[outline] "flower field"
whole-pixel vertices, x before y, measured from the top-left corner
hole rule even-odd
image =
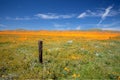
[[[73,80],[94,79],[98,79],[105,80],[103,79],[112,80],[120,80],[120,32],[106,31],[0,31],[0,79],[6,80],[15,79],[23,80],[27,79],[50,80]],[[38,40],[42,40],[43,42],[43,64],[40,64],[38,60]]]

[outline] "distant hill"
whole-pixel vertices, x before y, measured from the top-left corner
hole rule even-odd
[[[7,30],[8,29],[4,30],[0,30],[0,32],[3,31],[35,31],[40,32],[38,31],[48,32],[46,31],[51,32],[66,32],[64,31],[73,32],[80,32],[80,31],[84,32],[88,31],[93,32],[91,31],[95,32],[93,31],[97,32],[95,31],[100,32],[120,32],[120,31],[108,30],[104,30],[97,28],[92,28],[94,29],[82,30],[31,30],[23,29],[19,29]]]
[[[23,29],[16,29],[13,31],[27,31],[29,30]]]

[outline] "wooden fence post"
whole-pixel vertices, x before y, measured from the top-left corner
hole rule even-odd
[[[43,59],[42,54],[43,50],[42,49],[43,45],[43,41],[38,41],[39,54],[39,62],[42,63],[43,63]]]

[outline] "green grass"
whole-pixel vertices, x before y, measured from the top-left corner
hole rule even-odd
[[[10,36],[10,35],[3,37],[1,34],[0,36],[0,79],[6,80],[13,79],[18,79],[22,80],[27,79],[42,79],[49,80],[47,79],[60,80],[72,80],[95,79],[99,79],[104,80],[102,79],[113,80],[117,80],[120,75],[120,41],[111,39],[112,40],[90,40],[75,38],[70,38],[58,37],[55,41],[53,37],[44,37],[38,36],[42,38],[31,36],[28,41],[19,41],[17,36]],[[40,64],[38,60],[38,40],[42,40],[44,41],[43,46],[43,64]],[[35,39],[29,40],[32,38],[38,38],[34,40]],[[3,38],[6,41],[2,41]],[[12,38],[15,40],[10,40]],[[71,42],[68,41],[73,41]]]

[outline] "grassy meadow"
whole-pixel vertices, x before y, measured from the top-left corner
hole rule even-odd
[[[103,80],[120,80],[120,32],[104,31],[0,31],[0,80],[8,80],[12,79],[23,80],[27,79],[48,80],[84,80],[88,79]],[[43,64],[40,64],[38,58],[38,40],[42,40],[43,42]]]

